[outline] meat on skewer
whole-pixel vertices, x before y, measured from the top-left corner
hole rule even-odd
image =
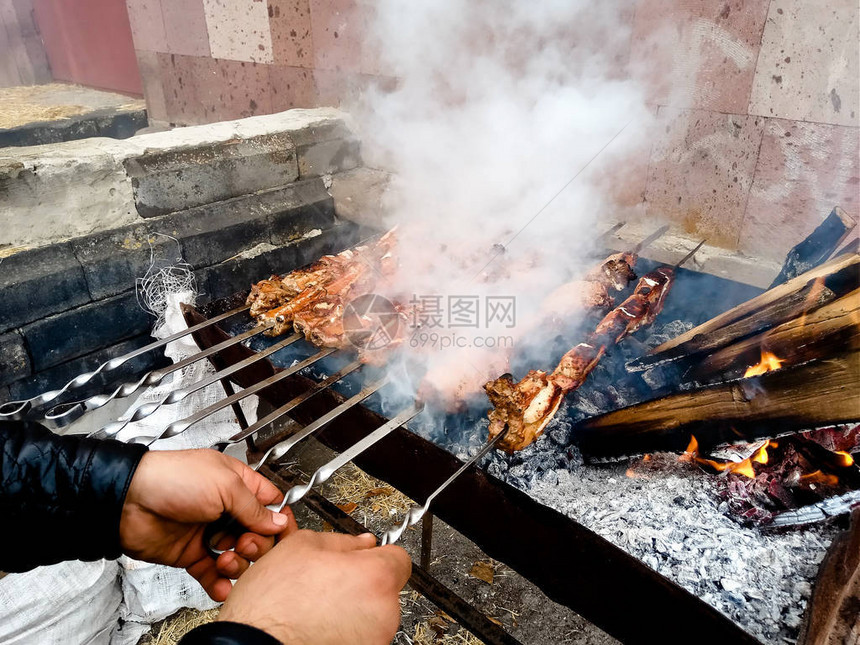
[[[584,310],[609,309],[614,303],[608,289],[623,290],[636,276],[633,270],[638,257],[633,251],[611,255],[589,272],[585,278],[569,281],[558,287],[545,298],[536,317],[532,320],[516,328],[517,337],[525,337],[537,328],[560,327],[566,321]],[[465,358],[459,351],[450,360],[433,365],[425,375],[419,388],[419,397],[426,401],[441,403],[450,411],[458,411],[468,399],[478,394],[491,376],[508,370],[512,347],[488,349],[472,349]]]
[[[489,413],[489,439],[495,438],[508,425],[508,434],[499,442],[498,447],[510,453],[523,449],[539,438],[559,407],[565,395],[581,386],[609,347],[643,326],[651,324],[664,307],[666,297],[674,282],[676,268],[685,262],[700,248],[701,244],[674,267],[662,266],[642,277],[629,297],[605,316],[585,343],[581,343],[564,355],[552,374],[537,370],[530,371],[523,380],[515,384],[511,375],[507,374],[484,385],[493,408]]]

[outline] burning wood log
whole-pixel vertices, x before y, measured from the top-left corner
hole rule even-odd
[[[627,367],[631,371],[642,371],[656,366],[674,362],[699,360],[702,353],[712,353],[730,344],[808,313],[853,291],[860,282],[860,255],[854,255],[839,257],[817,268],[772,289],[655,348],[649,355],[630,362]]]
[[[789,251],[781,271],[769,288],[777,286],[823,263],[838,247],[845,240],[856,225],[855,221],[842,209],[837,206],[823,222],[805,239]]]
[[[725,381],[743,376],[746,369],[758,360],[760,352],[766,351],[777,357],[780,362],[794,365],[836,352],[860,349],[860,288],[808,314],[789,321],[764,332],[727,346],[694,363],[682,378],[684,383],[696,382],[701,383],[717,380]]]
[[[577,440],[584,456],[593,461],[612,459],[658,451],[683,451],[694,434],[705,449],[740,440],[750,441],[819,426],[860,421],[860,399],[856,396],[860,383],[860,352],[853,351],[801,365],[772,371],[760,376],[691,390],[635,405],[586,420],[575,428]]]
[[[860,540],[860,507],[852,512],[850,528],[835,539],[821,565],[798,642],[803,645],[825,645],[829,643],[846,643],[855,642],[860,631]]]

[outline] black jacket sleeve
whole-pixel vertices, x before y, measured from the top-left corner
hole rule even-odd
[[[225,621],[206,624],[192,630],[181,639],[180,645],[281,645],[280,641],[265,632],[253,627],[243,624]]]
[[[119,525],[123,503],[134,473],[146,450],[144,446],[88,439],[78,436],[59,436],[32,422],[0,422],[0,512],[4,530],[0,532],[0,571],[21,572],[40,566],[67,560],[85,560],[112,559],[120,556]]]

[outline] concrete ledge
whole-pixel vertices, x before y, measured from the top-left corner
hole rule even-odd
[[[330,108],[291,110],[283,113],[135,136],[122,141],[98,138],[27,148],[0,149],[0,216],[5,224],[0,234],[0,246],[38,246],[142,222],[143,218],[213,202],[290,183],[298,177],[308,178],[352,168],[360,162],[358,144],[351,133],[344,113]]]
[[[146,109],[123,109],[107,108],[55,121],[37,122],[14,128],[0,129],[0,148],[8,147],[44,145],[96,137],[107,137],[117,139],[125,139],[131,137],[138,131],[148,126]]]
[[[143,217],[152,217],[288,184],[298,178],[298,167],[293,143],[287,134],[277,133],[245,140],[232,140],[198,148],[149,152],[125,161],[125,168],[131,179],[138,213]]]

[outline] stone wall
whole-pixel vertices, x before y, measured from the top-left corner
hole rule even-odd
[[[795,0],[636,0],[627,15],[630,42],[620,61],[621,73],[639,78],[648,90],[648,101],[658,116],[650,156],[630,161],[622,201],[648,220],[668,218],[680,233],[708,238],[709,244],[776,264],[838,204],[856,219],[860,205],[860,133],[860,67],[858,63],[858,3],[854,0],[834,0],[824,3]],[[127,0],[150,113],[153,119],[181,123],[199,123],[281,110],[294,106],[337,105],[353,91],[370,83],[391,83],[390,73],[363,41],[374,2],[351,0],[234,0]]]
[[[274,271],[288,271],[357,242],[358,227],[337,217],[328,187],[330,174],[349,170],[359,163],[359,150],[339,114],[333,110],[311,110],[135,137],[122,141],[96,139],[30,148],[0,150],[0,195],[3,249],[0,264],[0,400],[25,398],[55,387],[108,359],[149,343],[153,318],[138,305],[134,281],[146,273],[152,257],[184,258],[194,269],[201,300],[231,295]],[[159,365],[164,356],[153,351],[123,367],[128,376]]]

